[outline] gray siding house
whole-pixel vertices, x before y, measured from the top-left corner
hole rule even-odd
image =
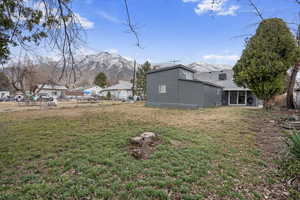
[[[177,65],[175,66],[162,68],[148,72],[147,75],[147,100],[146,105],[151,106],[165,107],[176,108],[198,108],[218,106],[222,104],[222,86],[212,83],[205,81],[195,80],[195,71],[182,65]]]
[[[223,87],[222,98],[222,105],[237,106],[256,106],[261,105],[261,101],[255,97],[251,91],[251,90],[247,88],[239,87],[234,83],[233,78],[234,73],[233,70],[226,70],[219,71],[205,72],[199,72],[195,74],[195,78],[201,80],[210,82],[219,85]]]

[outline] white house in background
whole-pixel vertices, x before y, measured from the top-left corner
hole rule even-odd
[[[90,87],[89,88],[85,88],[83,91],[84,95],[89,96],[100,96],[100,94],[103,89],[104,88],[102,88],[99,86],[95,86],[97,85]]]
[[[121,100],[127,100],[131,95],[132,97],[132,87],[133,87],[132,83],[128,82],[129,81],[124,81],[120,80],[118,84],[110,86],[111,87],[104,88],[101,92],[101,96],[107,96],[108,92],[110,92],[112,99]]]
[[[10,96],[10,92],[5,90],[0,90],[0,99],[8,98]]]
[[[63,97],[65,92],[68,89],[64,86],[56,85],[40,85],[37,87],[41,88],[41,87],[43,88],[39,91],[38,95],[43,96],[55,98],[61,98]]]

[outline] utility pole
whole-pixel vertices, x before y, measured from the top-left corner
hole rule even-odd
[[[133,78],[133,82],[132,93],[133,99],[134,101],[135,92],[135,88],[136,74],[136,61],[134,58],[134,67]]]

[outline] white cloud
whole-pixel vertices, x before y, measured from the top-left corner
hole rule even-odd
[[[228,6],[226,5],[228,1],[229,0],[214,0],[216,1],[210,0],[181,0],[185,3],[194,2],[200,2],[196,5],[198,6],[194,9],[196,14],[200,15],[205,14],[209,12],[212,12],[220,16],[226,16],[230,15],[232,16],[236,15],[236,12],[239,8],[239,6],[235,5]]]
[[[213,61],[221,63],[224,62],[235,62],[241,57],[237,55],[222,55],[212,54],[208,54],[210,55],[206,55],[202,56],[202,59],[209,61]]]
[[[100,11],[98,14],[104,19],[111,22],[121,24],[119,23],[123,23],[125,22],[121,20],[103,11]]]
[[[226,10],[223,10],[217,13],[217,15],[224,16],[230,15],[232,16],[236,15],[236,12],[239,8],[239,6],[235,5],[231,6]]]
[[[94,26],[94,22],[91,21],[84,17],[80,16],[80,14],[76,13],[75,12],[76,22],[78,23],[85,29],[92,29]]]

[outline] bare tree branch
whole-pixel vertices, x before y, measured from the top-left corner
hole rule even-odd
[[[255,12],[256,12],[256,15],[262,20],[264,20],[264,18],[260,10],[252,0],[248,0],[251,7],[253,7]]]
[[[129,28],[129,29],[133,34],[135,36],[136,42],[136,46],[140,48],[142,48],[140,43],[140,39],[138,34],[136,30],[136,26],[132,23],[132,21],[129,9],[127,0],[124,0],[125,7],[127,19],[127,24]]]

